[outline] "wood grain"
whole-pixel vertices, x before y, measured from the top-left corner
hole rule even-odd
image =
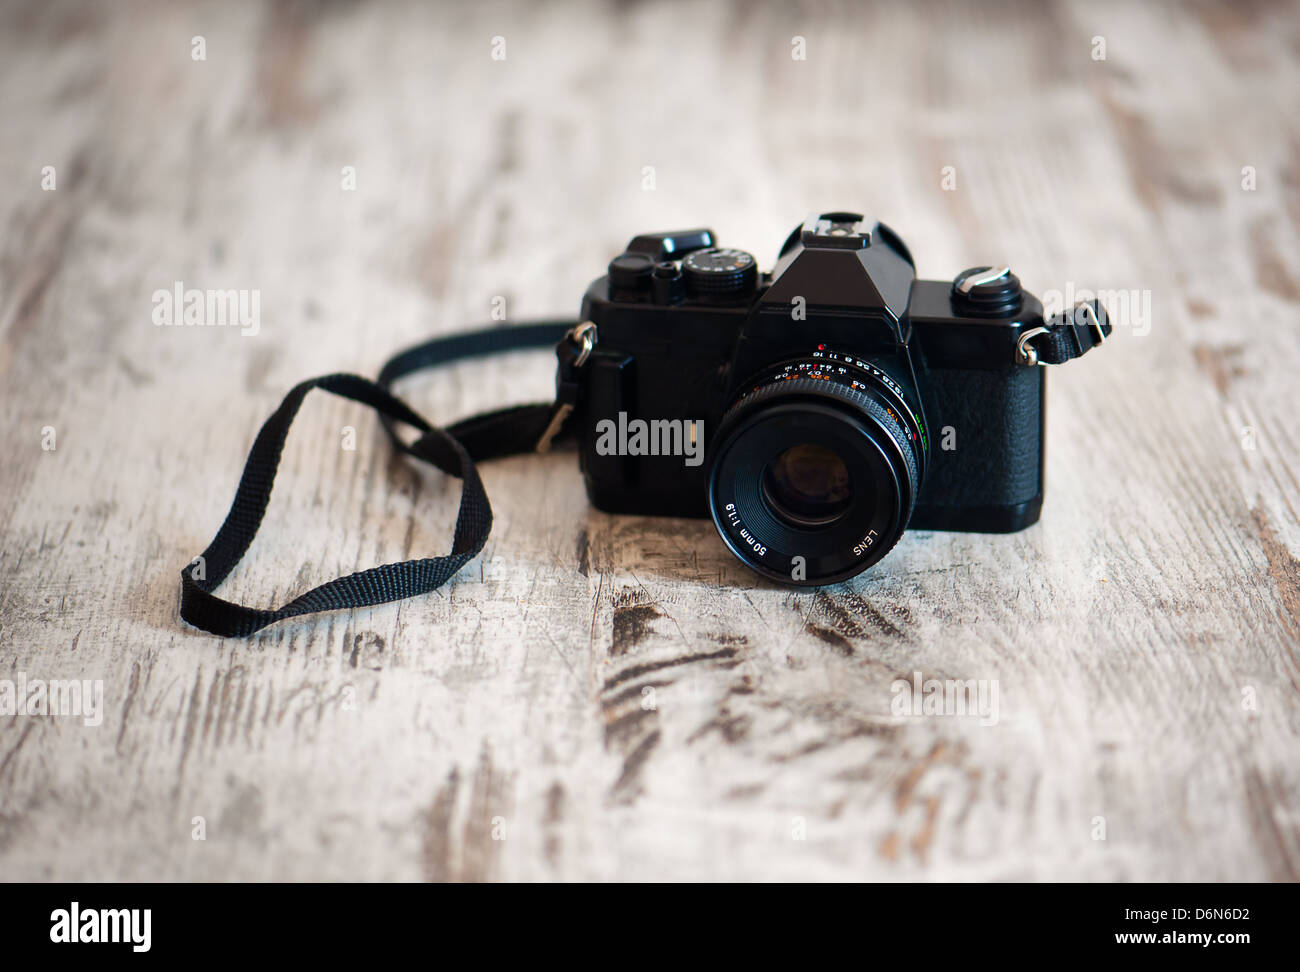
[[[1300,437],[1294,423],[1300,355],[1300,21],[1292,4],[523,4],[28,4],[0,10],[0,530],[0,677],[103,679],[105,718],[0,716],[0,873],[5,879],[352,880],[902,879],[1296,880],[1300,873]],[[1150,292],[1150,327],[1125,326],[1104,351],[1050,375],[1048,498],[1041,524],[1014,536],[910,533],[874,571],[815,593],[770,586],[736,564],[707,523],[605,515],[588,508],[572,453],[502,460],[483,470],[497,523],[485,551],[444,591],[405,603],[279,626],[245,642],[204,636],[177,621],[177,572],[217,529],[254,431],[296,380],[342,368],[372,374],[392,349],[487,318],[497,296],[515,320],[574,312],[584,286],[634,232],[703,223],[767,261],[807,210],[861,209],[901,230],[926,277],[1005,259],[1035,293],[1072,287]],[[270,605],[339,572],[445,549],[458,484],[394,459],[367,411],[314,396],[294,429],[264,531],[222,592]],[[544,356],[521,356],[406,385],[418,409],[449,420],[490,406],[545,397],[552,379]],[[151,293],[174,285],[260,290],[261,332],[153,326]],[[890,685],[919,671],[925,678],[997,680],[1000,720],[896,715]],[[357,190],[341,190],[342,167],[355,166]],[[42,191],[42,166],[55,166],[57,189]]]

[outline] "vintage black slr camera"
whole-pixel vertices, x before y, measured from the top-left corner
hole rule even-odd
[[[585,293],[581,320],[561,357],[561,382],[577,387],[568,427],[576,431],[587,492],[595,507],[615,513],[710,517],[734,555],[763,575],[787,583],[821,586],[853,576],[883,558],[907,528],[1011,533],[1037,522],[1043,501],[1044,367],[1082,354],[1105,339],[1111,327],[1099,302],[1083,304],[1045,320],[1043,306],[1006,267],[977,267],[949,281],[918,280],[908,248],[890,228],[849,212],[810,218],[788,236],[771,272],[761,272],[751,253],[718,246],[713,233],[704,229],[637,236]]]

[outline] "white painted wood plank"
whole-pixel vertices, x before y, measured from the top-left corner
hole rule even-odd
[[[1288,5],[1198,9],[1129,4],[812,6],[705,4],[683,31],[679,5],[100,6],[27,3],[0,13],[0,404],[0,677],[103,679],[105,712],[99,728],[68,718],[0,717],[0,874],[12,879],[1296,879],[1300,872],[1300,581],[1295,383],[1300,292],[1297,17]],[[210,638],[178,623],[176,573],[219,526],[253,433],[295,381],[341,368],[373,373],[392,349],[484,319],[499,295],[514,319],[573,313],[588,281],[635,231],[704,223],[767,261],[806,210],[856,206],[901,230],[927,277],[1005,258],[1034,292],[1073,286],[1150,290],[1150,333],[1128,326],[1105,351],[1050,375],[1048,500],[1041,524],[1011,537],[915,533],[868,575],[815,594],[767,585],[736,564],[706,523],[608,516],[587,507],[573,453],[505,460],[483,470],[497,525],[484,553],[445,590],[418,600],[277,627],[245,642]],[[309,399],[287,449],[265,531],[222,592],[270,605],[342,571],[445,548],[458,484],[393,459],[367,411],[320,395]],[[420,410],[447,418],[548,393],[549,362],[535,355],[405,385]],[[153,327],[150,294],[175,283],[261,290],[261,332]],[[890,684],[913,674],[998,681],[999,722],[895,716]],[[206,37],[207,61],[190,60],[192,36]],[[43,165],[56,166],[58,189],[40,190]],[[356,167],[357,191],[340,190],[342,167]],[[790,59],[793,36],[807,39],[807,61]],[[492,37],[506,38],[507,60],[491,60]]]

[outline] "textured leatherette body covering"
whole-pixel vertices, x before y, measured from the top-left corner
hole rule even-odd
[[[926,405],[931,444],[930,461],[911,526],[921,529],[1019,529],[1037,519],[1037,506],[1042,494],[1042,465],[1044,368],[1013,366],[1001,371],[939,369],[931,371]],[[978,521],[965,525],[961,524],[961,509],[1018,508],[1034,505],[1028,522],[1012,522],[999,527]]]

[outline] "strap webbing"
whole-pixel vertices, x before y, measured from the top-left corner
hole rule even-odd
[[[440,587],[483,548],[492,524],[491,508],[473,461],[533,450],[549,423],[555,407],[550,404],[522,405],[471,417],[444,430],[435,427],[387,390],[393,381],[412,372],[468,358],[557,345],[574,322],[564,321],[482,330],[435,339],[400,353],[383,366],[377,383],[352,374],[332,374],[295,385],[259,432],[248,457],[232,506],[218,533],[202,555],[182,570],[180,617],[195,627],[223,636],[246,636],[278,621],[315,612],[379,604],[425,593]],[[450,554],[378,566],[329,581],[272,610],[258,609],[224,600],[213,593],[245,554],[263,519],[290,426],[308,392],[318,388],[374,408],[398,449],[463,480],[460,504]],[[408,445],[397,435],[396,422],[413,427],[420,435]]]
[[[1113,327],[1099,299],[1078,304],[1073,308],[1055,315],[1045,321],[1046,334],[1039,335],[1030,342],[1036,351],[1039,362],[1050,365],[1061,364],[1078,357],[1100,344],[1112,333]]]

